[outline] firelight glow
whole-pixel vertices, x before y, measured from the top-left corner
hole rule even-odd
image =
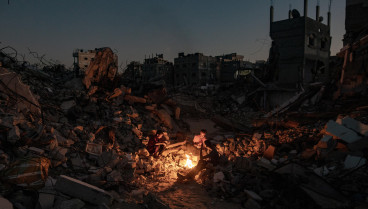
[[[187,153],[186,155],[187,160],[185,166],[185,167],[192,168],[194,167],[192,160],[191,160],[189,155]]]

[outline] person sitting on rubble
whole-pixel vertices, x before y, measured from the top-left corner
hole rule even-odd
[[[203,144],[205,148],[204,142],[208,139],[206,138],[207,130],[205,129],[203,129],[201,130],[199,135],[195,135],[195,137],[193,139],[193,144],[196,148],[201,149],[201,148]]]
[[[148,142],[147,147],[148,152],[152,155],[156,157],[161,154],[164,149],[164,148],[166,145],[163,131],[159,130],[158,130],[155,135],[151,136]]]
[[[220,159],[219,152],[218,154],[216,147],[209,141],[211,140],[205,140],[202,146],[202,148],[200,154],[200,159],[198,163],[188,174],[184,176],[178,173],[177,175],[179,181],[195,179],[193,178],[202,170],[206,168],[217,166],[219,163]],[[202,149],[207,149],[207,150],[209,154],[202,156]]]

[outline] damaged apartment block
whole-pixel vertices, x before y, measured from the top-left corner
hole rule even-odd
[[[319,14],[319,4],[316,8],[316,18],[313,19],[307,16],[308,6],[308,0],[304,0],[304,17],[296,10],[289,11],[289,15],[288,19],[278,21],[274,21],[274,9],[271,5],[270,12],[270,36],[272,40],[272,45],[269,56],[268,81],[272,81],[274,85],[263,88],[264,92],[263,99],[263,104],[266,109],[272,109],[283,104],[302,92],[308,90],[310,84],[318,82],[324,82],[330,77],[329,68],[329,61],[331,41],[330,30],[330,12],[328,12],[327,25],[322,22],[323,18]]]

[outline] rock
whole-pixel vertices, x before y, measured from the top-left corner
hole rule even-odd
[[[263,157],[265,157],[265,158],[270,160],[273,159],[275,151],[275,147],[271,145],[266,149],[266,151],[264,153]]]
[[[110,182],[119,182],[123,181],[123,179],[120,172],[116,170],[113,171],[109,174],[107,176],[107,181]]]
[[[325,166],[321,166],[321,167],[316,168],[312,171],[315,171],[313,172],[320,176],[324,176],[328,174],[329,173],[329,169]]]
[[[156,111],[157,116],[158,116],[164,125],[171,129],[173,128],[172,119],[169,113],[168,113],[163,109],[159,109],[161,110]]]
[[[259,195],[252,191],[244,189],[244,192],[250,197],[255,200],[262,201],[263,200],[262,197],[259,196]]]
[[[110,205],[112,204],[112,196],[107,192],[106,191],[94,186],[73,178],[64,175],[60,175],[56,183],[55,188],[58,191],[68,195],[96,205],[99,205],[103,203]]]
[[[123,91],[121,89],[117,88],[115,88],[113,94],[108,97],[108,99],[112,99],[117,97],[123,94]]]
[[[13,209],[13,206],[11,202],[4,198],[0,196],[0,205],[2,209]]]
[[[53,209],[80,209],[84,207],[85,203],[79,199],[69,199],[71,200],[67,200],[62,202]]]
[[[13,72],[11,72],[5,69],[0,67],[1,70],[0,81],[7,85],[0,85],[0,91],[3,92],[9,92],[9,90],[19,95],[15,97],[17,101],[16,102],[16,107],[17,107],[21,110],[25,109],[26,110],[30,110],[30,111],[39,115],[41,114],[39,102],[31,91],[29,86],[24,84],[21,80],[17,73]],[[21,97],[25,98],[26,99],[22,99]]]
[[[102,153],[102,145],[100,144],[91,143],[87,143],[86,146],[86,147],[85,151],[90,154],[97,156],[101,155]]]
[[[332,135],[343,140],[344,141],[348,143],[352,143],[362,138],[356,134],[353,130],[349,129],[344,126],[337,123],[331,120],[327,123],[326,128],[326,132],[330,135]]]
[[[39,155],[45,154],[43,153],[46,152],[42,149],[41,149],[34,147],[29,147],[28,150]]]
[[[357,168],[365,164],[366,163],[366,159],[365,158],[356,156],[348,155],[345,160],[344,164],[344,168],[347,169]]]
[[[60,107],[65,113],[67,113],[69,109],[76,105],[76,102],[73,100],[70,100],[68,101],[61,102],[63,103],[60,105]]]
[[[180,107],[176,107],[175,112],[175,119],[178,120],[180,119],[180,115],[181,111]]]
[[[124,97],[124,101],[125,100],[129,102],[129,104],[140,103],[145,104],[147,102],[145,98],[138,97],[129,95],[125,95]]]
[[[225,177],[223,172],[220,171],[220,172],[215,173],[213,179],[213,180],[215,183],[222,182],[223,181]]]
[[[41,191],[40,190],[39,197],[39,201],[38,199],[41,209],[52,209],[54,205],[55,195],[56,194],[53,194],[49,191],[46,192],[48,193]]]

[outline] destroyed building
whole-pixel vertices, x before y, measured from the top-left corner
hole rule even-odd
[[[367,78],[368,68],[367,64],[368,44],[368,2],[363,0],[346,0],[346,8],[345,25],[346,33],[343,40],[344,46],[337,55],[343,62],[342,66],[338,70],[340,78],[338,84],[338,89],[333,97],[360,95],[367,93],[366,89],[368,80]]]
[[[165,81],[166,86],[167,85],[173,85],[173,64],[163,58],[163,54],[156,54],[156,56],[154,57],[149,58],[145,59],[143,64],[142,65],[142,81],[146,83],[155,81],[160,80]]]
[[[216,84],[216,57],[208,56],[202,54],[204,53],[199,53],[189,54],[185,55],[184,53],[179,53],[177,58],[174,59],[174,65],[175,69],[174,74],[174,82],[176,86],[181,85],[194,85],[194,86],[210,84]]]
[[[330,24],[323,24],[319,15],[319,6],[317,6],[316,19],[313,19],[307,16],[308,6],[308,1],[305,0],[304,16],[300,16],[295,9],[292,15],[287,20],[273,21],[273,6],[271,9],[270,36],[273,42],[273,45],[271,49],[271,56],[275,58],[275,79],[280,85],[284,84],[294,87],[298,84],[304,85],[309,83],[326,80],[328,73],[328,64],[330,53],[331,38],[330,33]]]
[[[246,63],[243,61],[244,57],[243,55],[238,55],[235,53],[230,53],[232,54],[228,54],[220,56],[216,56],[217,61],[218,59],[217,68],[217,77],[219,82],[224,83],[231,83],[237,80],[238,75],[242,76],[243,75],[249,73],[249,70],[246,70]]]
[[[136,61],[131,61],[127,66],[124,72],[125,77],[128,79],[136,82],[139,83],[142,81],[142,65],[141,63]]]
[[[264,96],[265,103],[272,107],[282,105],[282,102],[292,98],[295,94],[309,88],[309,84],[317,82],[325,82],[330,78],[329,63],[331,41],[330,30],[330,12],[328,12],[327,24],[322,22],[323,18],[320,15],[320,8],[318,4],[316,7],[316,18],[314,19],[307,16],[308,8],[308,0],[304,0],[304,16],[301,16],[297,10],[289,11],[289,15],[288,19],[278,21],[274,21],[274,9],[272,5],[270,8],[270,36],[272,40],[272,45],[270,49],[269,60],[269,81],[273,81],[276,87],[266,90],[268,96]]]

